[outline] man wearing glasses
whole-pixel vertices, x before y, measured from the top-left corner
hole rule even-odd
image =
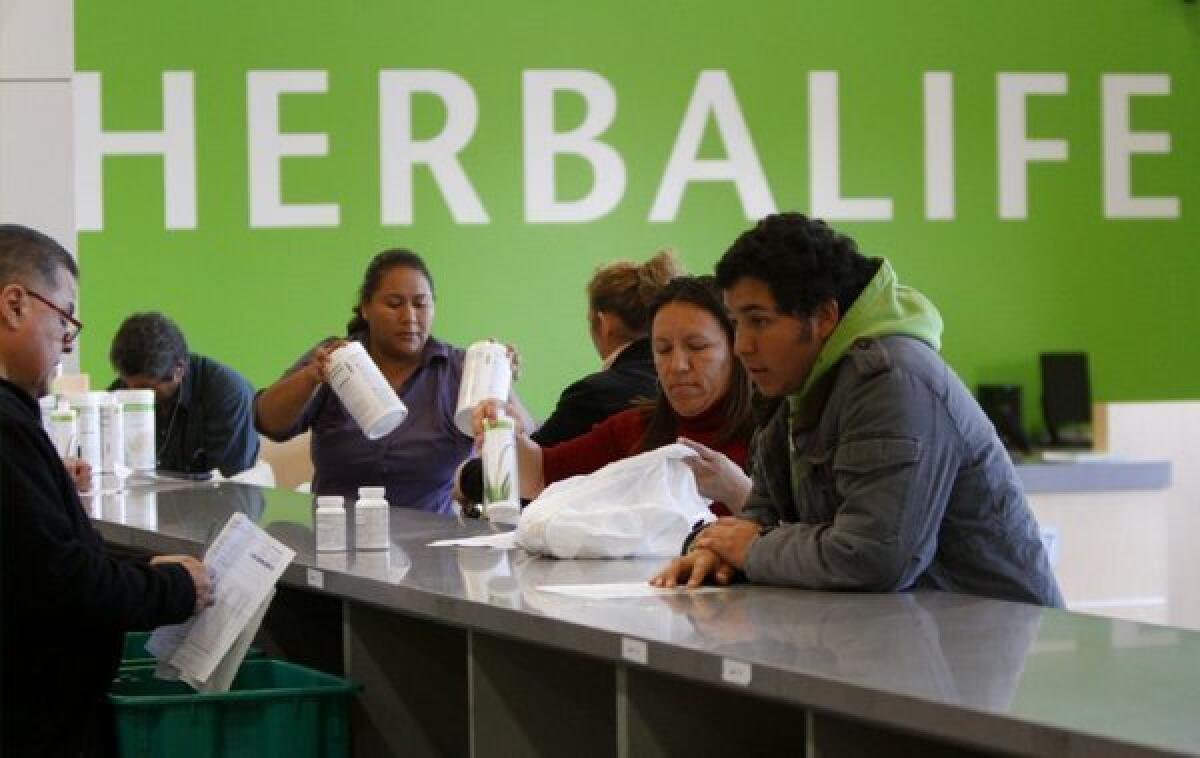
[[[20,225],[0,225],[0,615],[0,695],[0,755],[105,754],[110,725],[104,721],[103,697],[117,668],[125,632],[180,622],[212,603],[205,567],[190,556],[157,556],[148,560],[119,560],[106,554],[61,460],[42,428],[37,399],[47,392],[50,379],[63,353],[70,352],[82,325],[74,316],[78,270],[71,256],[51,238]]]

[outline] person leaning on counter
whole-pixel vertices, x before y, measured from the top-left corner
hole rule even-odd
[[[531,436],[540,446],[551,446],[579,436],[615,413],[627,409],[635,400],[653,398],[656,392],[656,380],[649,337],[651,307],[655,298],[671,280],[686,273],[672,249],[664,249],[644,263],[616,261],[597,268],[587,286],[588,305],[587,318],[591,340],[603,363],[602,369],[575,382],[563,390],[553,412]]]
[[[743,470],[753,429],[750,381],[732,353],[734,333],[711,277],[682,277],[674,278],[658,295],[651,308],[651,343],[661,390],[655,398],[609,417],[585,434],[557,445],[542,448],[529,435],[517,435],[518,473],[522,497],[534,498],[549,484],[573,476],[592,473],[611,462],[680,441],[699,453],[685,460],[695,469],[699,492],[714,501],[712,508],[718,515],[731,513],[724,503],[741,504],[751,484]],[[473,424],[476,435],[480,437],[484,418],[495,418],[497,403],[488,399],[475,408]],[[478,502],[480,481],[475,482],[476,491],[465,492],[467,483],[460,478],[458,496]]]
[[[550,447],[583,435],[610,416],[627,409],[637,401],[652,399],[657,393],[657,382],[649,335],[652,306],[656,297],[669,282],[686,273],[673,249],[666,248],[644,263],[616,261],[597,268],[587,286],[587,318],[591,340],[603,363],[601,370],[580,379],[563,390],[553,412],[530,437],[539,446]],[[465,498],[478,501],[482,496],[482,461],[473,457],[464,463],[456,477],[461,493],[469,493]]]
[[[184,334],[172,320],[158,312],[134,313],[125,319],[115,334],[110,349],[110,361],[119,377],[108,389],[146,389],[154,391],[156,403],[156,466],[160,469],[183,473],[198,473],[218,469],[223,476],[231,477],[254,466],[258,456],[260,441],[253,422],[254,389],[241,374],[215,360],[189,351]]]
[[[453,420],[466,352],[431,336],[435,310],[434,282],[425,262],[411,250],[393,249],[378,253],[368,265],[347,330],[347,339],[360,341],[409,411],[407,418],[387,436],[369,441],[327,382],[330,354],[346,341],[331,337],[315,346],[270,387],[259,393],[255,405],[256,427],[269,438],[280,443],[310,429],[314,494],[355,497],[360,485],[384,485],[389,504],[445,514],[452,512],[451,487],[454,471],[470,453],[473,441],[457,429]],[[518,399],[514,405],[519,408],[524,422],[532,424]]]
[[[786,213],[767,217],[735,241],[716,266],[717,279],[736,328],[736,352],[760,392],[781,402],[756,439],[751,467],[752,486],[739,518],[725,518],[691,535],[683,554],[650,580],[656,586],[697,585],[707,579],[728,584],[740,570],[750,581],[827,590],[886,592],[925,587],[1057,607],[1063,602],[1017,474],[994,429],[970,393],[938,354],[942,325],[940,314],[922,294],[900,284],[888,261],[863,257],[853,240],[802,214]]]
[[[204,565],[190,556],[156,556],[148,561],[118,559],[106,554],[62,462],[43,429],[37,399],[46,394],[51,376],[63,353],[70,353],[82,325],[74,316],[78,270],[72,258],[57,242],[34,230],[15,225],[0,225],[0,550],[0,607],[2,611],[2,708],[0,712],[0,754],[7,756],[105,754],[113,748],[111,713],[104,709],[104,697],[117,670],[126,632],[182,622],[211,603],[210,583]]]

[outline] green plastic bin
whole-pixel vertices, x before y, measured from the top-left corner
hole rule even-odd
[[[328,758],[349,756],[351,740],[349,718],[350,697],[361,687],[351,681],[283,661],[264,659],[244,661],[228,693],[200,694],[182,682],[155,680],[152,666],[124,668],[114,682],[108,698],[114,708],[120,757],[129,758],[168,756],[175,758]]]
[[[151,632],[128,632],[125,637],[120,667],[124,668],[134,666],[156,665],[157,661],[145,647],[150,637]],[[245,660],[263,658],[263,652],[258,648],[251,646],[246,653]]]

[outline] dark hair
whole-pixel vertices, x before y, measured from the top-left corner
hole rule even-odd
[[[837,300],[840,316],[845,314],[879,268],[879,261],[862,256],[854,239],[836,232],[821,220],[811,219],[800,213],[783,213],[767,216],[737,238],[716,265],[716,281],[726,291],[744,277],[753,277],[766,283],[781,312],[792,316],[809,316],[823,303],[831,299]]]
[[[649,260],[641,264],[628,261],[618,261],[597,268],[587,286],[589,306],[593,312],[603,312],[617,315],[627,332],[626,337],[631,340],[648,334],[651,316],[651,306],[658,293],[673,279],[686,273],[674,249],[667,248],[658,252]]]
[[[713,276],[683,276],[672,280],[655,298],[650,311],[651,321],[663,306],[673,303],[684,303],[699,307],[711,314],[720,326],[728,342],[730,359],[733,363],[730,387],[725,398],[725,420],[716,440],[719,445],[742,436],[748,440],[754,428],[751,381],[744,367],[734,354],[734,327],[727,314]],[[655,449],[674,441],[677,436],[677,418],[661,387],[656,398],[638,403],[646,418],[646,430],[639,444],[639,452]]]
[[[0,287],[13,283],[57,287],[59,271],[65,269],[76,280],[79,274],[78,268],[73,258],[60,244],[45,234],[24,226],[13,224],[0,224]]]
[[[114,336],[109,355],[112,366],[120,376],[143,376],[161,380],[170,379],[176,366],[187,359],[188,349],[184,335],[174,322],[159,312],[134,313],[125,319]]]
[[[400,248],[393,248],[378,253],[367,266],[359,292],[358,300],[352,308],[353,317],[347,324],[347,335],[351,336],[368,330],[368,324],[361,314],[361,306],[372,298],[379,288],[385,275],[395,267],[406,267],[421,273],[429,284],[431,295],[435,295],[434,280],[422,258],[414,252]]]

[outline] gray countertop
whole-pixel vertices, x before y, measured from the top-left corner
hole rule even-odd
[[[693,680],[733,687],[762,696],[1000,750],[1043,753],[1057,739],[1073,751],[1136,754],[1142,751],[1200,755],[1200,634],[936,591],[881,595],[832,593],[740,585],[727,592],[611,600],[589,600],[542,592],[541,585],[645,580],[665,560],[563,561],[530,557],[521,551],[427,547],[430,540],[485,533],[490,525],[392,508],[390,551],[315,554],[310,498],[293,492],[223,482],[165,489],[136,487],[120,495],[101,495],[86,502],[104,538],[113,543],[155,551],[198,553],[235,510],[245,512],[298,553],[283,582],[406,614],[607,659],[620,660],[624,638],[646,642],[648,668]],[[725,679],[727,660],[752,666],[748,683],[734,685]]]
[[[1033,460],[1015,465],[1027,495],[1161,490],[1170,486],[1172,473],[1170,461],[1085,460],[1077,461],[1047,462]]]

